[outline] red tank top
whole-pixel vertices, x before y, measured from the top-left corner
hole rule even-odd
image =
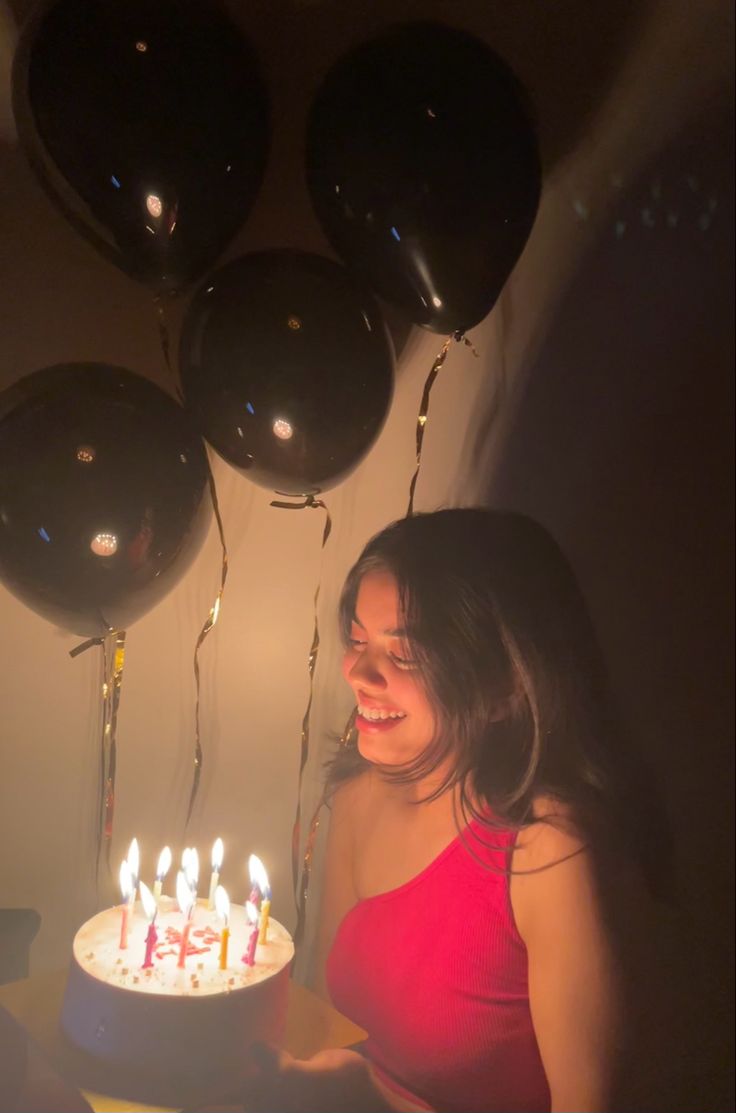
[[[529,1007],[526,948],[514,924],[506,872],[515,833],[491,828],[475,821],[417,876],[396,889],[358,902],[340,923],[327,964],[327,980],[334,1006],[369,1033],[363,1049],[387,1084],[441,1111],[546,1113],[550,1108],[550,1096],[532,1025]]]

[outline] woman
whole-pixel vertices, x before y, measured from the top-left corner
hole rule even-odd
[[[265,1063],[259,1105],[271,1108],[597,1111],[609,1108],[622,1016],[623,982],[606,905],[630,858],[631,822],[622,823],[626,779],[609,709],[599,651],[580,591],[558,547],[539,525],[518,514],[459,508],[400,520],[371,540],[347,579],[341,602],[345,677],[355,694],[357,746],[344,746],[330,768],[331,814],[318,953],[334,1005],[369,1032],[360,1053],[334,1051],[303,1064],[282,1055]]]

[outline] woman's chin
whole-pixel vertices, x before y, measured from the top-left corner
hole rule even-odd
[[[410,760],[412,755],[403,755],[382,736],[359,731],[357,738],[357,749],[362,758],[372,764],[388,767],[398,766]]]

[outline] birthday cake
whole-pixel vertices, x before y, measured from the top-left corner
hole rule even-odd
[[[242,1079],[249,1046],[255,1041],[282,1042],[286,1018],[289,966],[295,950],[288,931],[271,917],[259,938],[242,905],[230,909],[227,928],[205,901],[197,900],[186,923],[176,902],[164,896],[159,902],[153,927],[139,902],[126,909],[125,945],[121,948],[121,908],[112,908],[95,915],[80,928],[74,940],[72,962],[61,1015],[62,1031],[75,1047],[106,1066],[123,1071],[126,1078],[154,1081],[159,1098],[164,1097],[225,1093]]]

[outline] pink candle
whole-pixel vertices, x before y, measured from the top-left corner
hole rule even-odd
[[[120,939],[119,945],[120,949],[127,949],[127,944],[128,920],[129,916],[129,905],[127,901],[125,901],[122,906],[122,913]]]
[[[197,868],[196,851],[185,850],[184,855],[186,859],[186,868],[192,870],[189,876],[183,871],[178,872],[176,885],[177,899],[181,910],[185,917],[185,921],[182,933],[181,946],[178,962],[178,968],[184,968],[193,913],[196,900],[196,882],[195,877]]]
[[[246,912],[249,923],[251,926],[251,933],[249,937],[247,950],[242,961],[247,965],[252,967],[255,963],[255,952],[258,941],[259,929],[259,922],[258,911],[253,902],[249,899],[246,903]]]
[[[143,910],[149,922],[148,931],[146,937],[146,944],[145,957],[142,969],[153,967],[152,953],[157,941],[158,937],[155,927],[155,921],[157,913],[157,904],[155,898],[145,883],[140,881],[140,893]]]
[[[177,965],[180,968],[184,968],[186,955],[188,946],[189,935],[191,926],[191,919],[187,918],[182,933],[181,946]]]
[[[158,934],[155,928],[155,925],[152,921],[149,925],[146,940],[146,946],[144,962],[141,967],[144,969],[151,968],[153,964],[152,954],[158,939]]]
[[[249,938],[248,946],[246,955],[244,957],[244,962],[249,966],[254,966],[255,962],[255,953],[258,940],[258,926],[256,925],[253,929]]]

